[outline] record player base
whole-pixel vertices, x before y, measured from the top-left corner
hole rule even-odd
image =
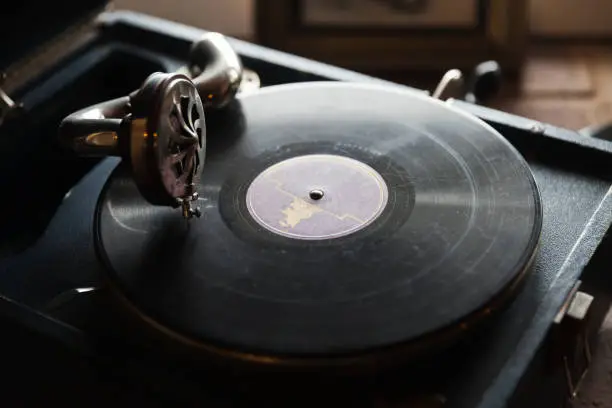
[[[48,401],[83,401],[83,405],[102,404],[105,395],[113,395],[114,405],[148,401],[149,405],[204,403],[208,406],[238,406],[227,403],[235,396],[232,383],[211,387],[199,368],[179,370],[171,361],[164,363],[161,353],[131,344],[108,307],[104,291],[84,291],[74,295],[60,307],[49,309],[49,304],[58,294],[99,285],[100,266],[93,251],[92,222],[99,193],[118,160],[88,161],[57,153],[50,143],[31,144],[32,139],[19,135],[35,135],[43,142],[54,137],[58,121],[79,106],[90,104],[98,97],[122,96],[154,70],[175,70],[184,65],[190,43],[201,35],[202,31],[134,13],[111,13],[103,16],[101,34],[71,59],[25,89],[19,97],[35,115],[27,127],[15,127],[10,139],[2,138],[7,148],[24,153],[3,160],[3,174],[12,174],[35,145],[40,161],[33,161],[32,175],[49,173],[49,181],[58,174],[72,174],[70,185],[51,184],[45,191],[47,201],[37,201],[41,216],[11,230],[23,245],[15,249],[4,244],[0,270],[0,314],[3,330],[2,359],[13,381],[4,388],[16,391],[6,398],[22,401],[46,396]],[[612,212],[611,175],[608,171],[612,150],[602,142],[583,138],[574,132],[496,111],[454,101],[454,107],[482,118],[509,140],[525,157],[541,189],[544,208],[542,247],[535,261],[534,271],[513,303],[484,332],[444,356],[418,383],[409,376],[397,375],[360,382],[331,397],[324,393],[315,395],[302,383],[298,400],[321,403],[332,401],[349,406],[392,407],[416,401],[423,407],[447,407],[548,406],[552,401],[569,404],[568,374],[574,380],[581,375],[584,332],[592,342],[610,303],[609,255],[612,243],[606,236]],[[259,73],[264,85],[317,80],[359,81],[390,85],[383,81],[235,40],[231,41],[247,67]],[[555,325],[554,319],[580,281],[579,290],[595,297],[587,317],[574,324]],[[117,65],[106,65],[113,60],[130,73],[115,83]],[[14,219],[29,219],[15,206]],[[92,89],[106,90],[107,94],[92,93]],[[6,182],[17,193],[17,185]]]

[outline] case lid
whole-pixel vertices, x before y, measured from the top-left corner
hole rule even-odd
[[[0,70],[4,70],[15,62],[24,58],[33,52],[44,43],[49,41],[81,20],[104,8],[109,0],[51,0],[47,1],[35,0],[12,0],[3,2],[0,17],[0,32],[1,36],[0,49]]]

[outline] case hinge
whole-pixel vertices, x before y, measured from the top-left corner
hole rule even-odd
[[[0,79],[0,126],[8,119],[15,116],[24,111],[23,105],[10,97],[11,93],[15,93],[25,84],[53,66],[95,37],[98,16],[102,12],[109,9],[111,5],[104,6],[91,11],[76,23],[38,47],[35,51],[6,68],[6,72],[2,73]]]
[[[5,121],[5,120],[15,116],[16,114],[22,110],[22,104],[14,101],[8,94],[4,91],[3,86],[6,79],[6,74],[2,73],[4,74],[0,74],[0,127]]]

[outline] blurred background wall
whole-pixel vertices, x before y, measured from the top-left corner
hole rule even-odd
[[[243,38],[252,38],[254,31],[254,27],[252,19],[254,8],[254,0],[114,0],[116,9],[127,9],[138,11],[195,26]],[[612,25],[610,21],[612,14],[612,1],[608,0],[531,0],[531,18],[532,32],[537,35],[548,36],[581,36],[594,37],[612,34]]]
[[[127,9],[153,15],[180,22],[185,24],[242,38],[251,38],[254,32],[254,25],[252,21],[254,0],[124,0],[115,0],[113,2],[116,9]]]

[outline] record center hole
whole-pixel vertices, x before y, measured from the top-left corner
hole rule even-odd
[[[317,201],[323,198],[324,194],[323,190],[315,189],[309,192],[309,195],[310,199]]]

